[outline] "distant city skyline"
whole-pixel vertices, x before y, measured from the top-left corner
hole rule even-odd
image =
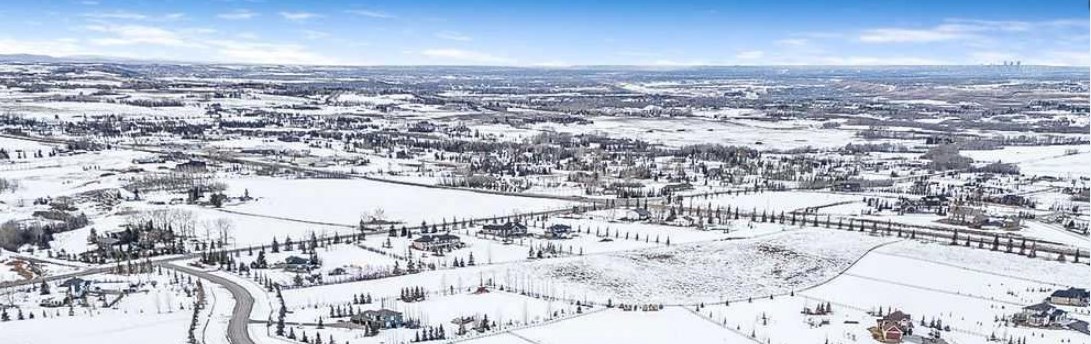
[[[343,65],[476,65],[523,66],[630,65],[655,66],[731,65],[969,65],[1018,63],[1024,65],[1091,66],[1091,40],[1087,2],[1057,1],[1034,3],[1023,1],[686,1],[513,2],[477,0],[459,1],[401,1],[393,2],[234,0],[157,1],[67,0],[63,1],[9,1],[0,10],[0,54],[31,54],[57,56],[82,56],[220,63]]]

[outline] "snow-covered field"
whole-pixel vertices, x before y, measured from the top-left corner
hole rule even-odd
[[[669,307],[659,311],[644,312],[640,311],[627,312],[614,309],[593,313],[574,319],[543,326],[513,331],[508,334],[471,341],[475,344],[520,342],[524,338],[540,343],[624,343],[643,344],[676,342],[727,343],[738,343],[747,342],[745,337],[722,328],[716,324],[705,321],[684,309],[676,307]],[[625,324],[624,328],[616,328],[617,324]]]
[[[558,200],[518,197],[401,185],[364,180],[316,179],[291,180],[268,178],[242,178],[228,181],[230,192],[241,193],[245,190],[258,200],[228,209],[253,214],[353,225],[380,212],[386,221],[397,221],[412,225],[419,225],[423,220],[431,224],[447,221],[507,216],[523,212],[554,210],[570,207],[572,203]]]
[[[751,297],[762,297],[772,294],[785,293],[823,281],[835,275],[872,247],[892,240],[888,238],[869,237],[851,233],[817,229],[803,229],[763,238],[676,245],[630,252],[588,256],[569,259],[550,260],[524,266],[524,270],[508,282],[514,285],[544,283],[546,287],[573,298],[604,302],[610,299],[616,302],[631,303],[656,303],[671,304],[704,302]]]
[[[976,151],[962,151],[961,154],[982,162],[995,162],[1016,163],[1020,168],[1020,172],[1026,175],[1053,176],[1060,177],[1077,176],[1091,176],[1085,167],[1091,164],[1091,149],[1085,145],[1074,146],[1070,145],[1059,145],[1057,146],[1033,146],[1025,147],[1021,146],[1007,147],[998,150]]]
[[[3,293],[4,304],[15,306],[5,309],[11,320],[0,322],[0,331],[6,336],[5,343],[68,343],[75,339],[81,342],[96,343],[145,342],[186,343],[188,325],[193,313],[192,309],[195,298],[195,280],[187,280],[184,276],[176,281],[170,273],[158,274],[153,272],[149,274],[127,275],[102,274],[82,277],[91,282],[88,290],[104,290],[102,294],[89,293],[86,300],[91,306],[63,307],[45,307],[38,305],[45,300],[62,300],[66,292],[59,282],[50,283],[48,295],[43,295],[35,284],[33,293],[19,293],[7,288]],[[230,307],[230,300],[224,300],[226,304]]]
[[[548,124],[535,127],[541,130],[584,134],[607,133],[611,136],[638,139],[660,144],[675,146],[709,143],[717,143],[728,145],[748,146],[760,149],[780,149],[784,150],[805,147],[826,148],[842,146],[853,138],[854,132],[846,130],[823,130],[804,122],[797,126],[774,128],[747,122],[727,121],[687,118],[659,119],[647,119],[616,117],[594,117],[591,125],[560,125]]]

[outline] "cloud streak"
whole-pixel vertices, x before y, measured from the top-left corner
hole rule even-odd
[[[472,41],[472,37],[456,32],[452,31],[442,31],[437,33],[436,33],[435,37],[447,40],[458,41]]]
[[[282,17],[287,20],[291,21],[300,22],[321,17],[321,15],[315,13],[307,12],[294,12],[285,11],[277,13]]]
[[[503,65],[514,64],[516,60],[487,53],[467,50],[444,48],[440,49],[428,49],[420,51],[419,54],[424,57],[443,64],[494,64]]]
[[[244,9],[240,9],[229,12],[221,13],[216,16],[221,19],[228,20],[246,20],[254,18],[260,14]]]
[[[366,17],[382,19],[389,19],[396,18],[396,16],[392,14],[385,12],[372,10],[358,9],[352,10],[346,10],[345,13]]]

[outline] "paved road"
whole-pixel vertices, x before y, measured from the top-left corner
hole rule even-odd
[[[228,325],[227,336],[230,344],[253,344],[255,343],[248,333],[248,326],[250,322],[250,315],[253,309],[254,303],[254,299],[246,288],[229,279],[200,270],[186,266],[166,264],[159,264],[163,267],[176,270],[220,285],[226,288],[232,295],[235,300],[235,305],[232,312],[232,317]]]

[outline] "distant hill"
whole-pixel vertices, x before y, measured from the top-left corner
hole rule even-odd
[[[189,64],[189,62],[161,60],[148,60],[127,58],[89,55],[66,56],[58,57],[46,55],[26,54],[0,54],[0,63],[115,63],[138,64]]]

